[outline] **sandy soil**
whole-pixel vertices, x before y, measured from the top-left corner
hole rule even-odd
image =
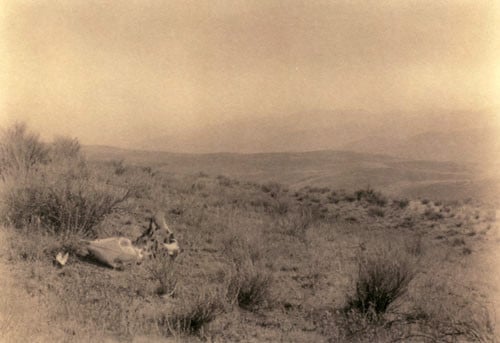
[[[488,298],[490,311],[494,320],[496,337],[497,341],[500,341],[500,210],[496,210],[496,216],[497,220],[495,225],[489,233],[489,236],[481,250],[477,253],[473,254],[474,258],[472,262],[474,266],[472,273],[472,277],[475,277],[479,289],[484,289]]]
[[[9,265],[8,258],[9,254],[6,242],[9,238],[6,230],[0,228],[0,303],[0,342],[12,343],[19,342],[53,342],[62,333],[57,333],[52,330],[45,311],[46,306],[42,305],[40,300],[37,296],[29,294],[24,286],[19,284],[18,278],[15,277],[15,272]]]

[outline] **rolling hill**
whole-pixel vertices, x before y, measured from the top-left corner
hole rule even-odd
[[[297,189],[308,186],[319,187],[325,186],[337,189],[354,190],[369,186],[395,196],[430,197],[437,199],[452,200],[468,198],[487,199],[495,199],[495,191],[498,185],[498,179],[490,175],[486,175],[479,165],[471,163],[411,160],[378,154],[361,153],[349,151],[333,151],[329,150],[308,152],[243,154],[231,153],[203,154],[188,154],[154,151],[129,150],[102,146],[85,146],[84,150],[90,161],[105,162],[123,160],[125,164],[151,167],[158,170],[179,174],[193,174],[201,172],[213,175],[223,175],[243,181],[265,182],[272,181],[282,183],[293,189]]]

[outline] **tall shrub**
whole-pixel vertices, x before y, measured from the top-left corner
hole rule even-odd
[[[80,151],[80,145],[77,139],[58,137],[50,145],[40,141],[37,135],[28,131],[25,124],[16,124],[4,131],[0,140],[0,152],[2,179],[0,186],[0,218],[15,227],[34,227],[48,229],[57,233],[71,231],[88,236],[96,236],[95,228],[116,206],[128,198],[130,191],[110,184],[95,175],[89,167]]]
[[[11,126],[1,131],[0,138],[0,173],[3,179],[9,174],[19,176],[19,173],[27,173],[39,164],[43,164],[48,162],[48,147],[40,139],[38,134],[28,131],[26,124],[22,123],[16,123]]]

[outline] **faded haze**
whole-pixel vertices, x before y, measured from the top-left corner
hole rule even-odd
[[[78,136],[83,143],[193,151],[252,150],[242,142],[245,127],[255,122],[265,123],[249,131],[246,135],[257,135],[267,124],[271,131],[292,116],[291,125],[309,124],[307,116],[320,111],[319,126],[325,121],[334,126],[336,121],[361,122],[375,112],[377,120],[366,124],[371,127],[382,120],[401,128],[421,113],[422,131],[436,125],[450,125],[449,119],[439,121],[443,113],[457,112],[463,127],[475,123],[487,126],[500,106],[497,94],[500,79],[498,33],[499,12],[496,1],[218,1],[2,1],[2,58],[6,73],[2,74],[3,121],[26,120],[46,138],[59,134]],[[287,130],[280,136],[267,135],[263,139],[287,148]],[[222,142],[213,142],[223,136]]]

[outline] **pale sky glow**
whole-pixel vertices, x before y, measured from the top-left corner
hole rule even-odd
[[[160,135],[164,132],[185,132],[206,126],[216,127],[229,120],[259,116],[284,117],[287,113],[316,110],[361,109],[377,112],[412,111],[435,109],[480,110],[484,108],[499,108],[498,93],[500,50],[498,28],[498,7],[494,1],[224,1],[2,1],[2,59],[7,72],[1,80],[5,87],[2,112],[4,122],[15,119],[26,120],[46,137],[58,134],[77,136],[86,144],[126,145],[130,137]]]

